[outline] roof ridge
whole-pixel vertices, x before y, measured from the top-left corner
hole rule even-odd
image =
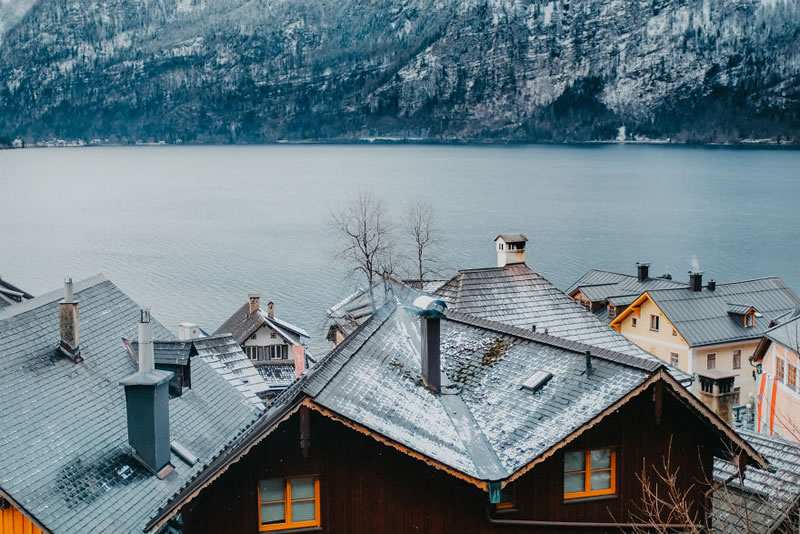
[[[64,286],[27,300],[21,302],[0,310],[0,320],[6,319],[51,303],[63,298],[65,291]],[[74,294],[104,282],[109,281],[102,273],[100,273],[74,283],[73,288]]]
[[[645,371],[652,372],[666,366],[663,362],[645,359],[640,357],[575,341],[493,321],[461,312],[447,310],[444,314],[446,318],[460,323],[487,329],[543,344],[582,355],[587,351],[591,352],[592,356],[623,365]]]

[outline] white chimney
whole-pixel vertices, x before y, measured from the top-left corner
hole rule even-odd
[[[59,315],[60,335],[59,350],[76,363],[83,361],[80,352],[80,325],[78,301],[74,299],[73,286],[73,282],[71,278],[65,279],[65,297],[59,304]]]
[[[178,339],[182,341],[193,339],[196,339],[204,337],[202,332],[198,324],[185,322],[179,324],[178,329]]]
[[[497,236],[495,240],[497,253],[497,266],[502,267],[513,264],[521,264],[525,262],[525,247],[528,240],[524,235],[519,233],[513,234],[501,234]]]
[[[152,326],[149,307],[140,309],[140,321],[138,325],[138,346],[139,368],[139,373],[149,373],[155,369]]]

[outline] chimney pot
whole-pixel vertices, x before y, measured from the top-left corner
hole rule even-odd
[[[155,369],[153,339],[152,326],[149,308],[142,308],[140,311],[140,320],[138,326],[138,343],[139,371],[142,373],[149,373]]]
[[[639,282],[645,282],[649,277],[649,269],[650,263],[637,263],[637,277]]]
[[[270,300],[267,305],[268,316],[270,319],[274,319],[274,303]]]
[[[716,287],[716,282],[712,279],[708,282],[707,286],[707,290],[710,291],[715,291]]]
[[[251,314],[260,309],[260,295],[257,293],[251,293],[248,295],[249,301],[249,313]]]
[[[73,288],[73,283],[71,278],[65,279],[65,298],[59,304],[59,317],[60,335],[59,350],[70,358],[73,362],[78,363],[82,361],[80,353],[80,325],[78,301],[74,299]]]
[[[690,271],[689,276],[689,282],[691,291],[698,292],[702,291],[702,281],[703,271]]]

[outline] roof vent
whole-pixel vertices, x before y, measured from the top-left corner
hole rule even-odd
[[[586,369],[586,373],[587,377],[592,375],[593,373],[593,368],[592,357],[591,353],[589,350],[585,351]]]
[[[521,388],[527,389],[533,392],[540,390],[552,377],[552,373],[545,371],[540,370],[535,372],[526,380],[525,380],[521,386]]]
[[[707,290],[710,291],[715,291],[716,287],[716,282],[712,279],[711,281],[710,279],[707,285]]]

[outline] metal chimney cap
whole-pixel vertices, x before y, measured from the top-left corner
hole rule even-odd
[[[151,321],[151,312],[149,307],[143,307],[141,308],[140,309],[140,323],[150,323]]]
[[[439,317],[443,315],[447,307],[445,302],[426,295],[423,295],[416,298],[413,302],[414,311],[419,315],[431,317]]]

